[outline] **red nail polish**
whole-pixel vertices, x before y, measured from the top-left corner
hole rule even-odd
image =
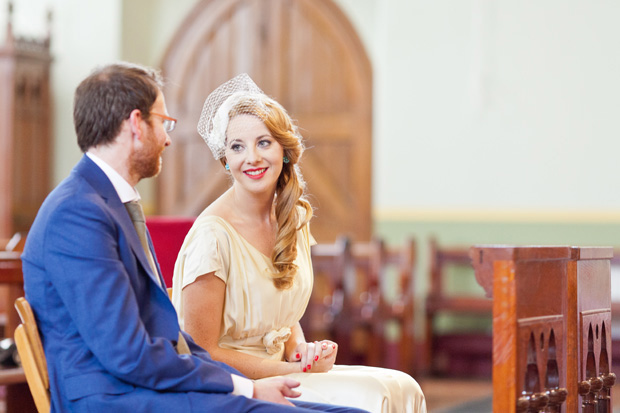
[[[296,356],[297,359],[301,359],[299,358],[301,357],[299,353],[297,353]]]
[[[315,361],[318,361],[319,357],[320,356],[315,356]]]
[[[306,368],[303,368],[303,372],[306,372]]]
[[[311,369],[311,365],[309,364],[308,363],[307,369],[310,370]]]
[[[335,343],[333,346],[333,349],[337,348],[336,347]]]

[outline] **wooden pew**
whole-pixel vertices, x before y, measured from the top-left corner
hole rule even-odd
[[[346,364],[361,364],[375,366],[382,366],[382,326],[378,317],[380,294],[379,274],[381,262],[382,242],[374,238],[371,242],[351,243],[351,253],[345,267],[343,286],[343,310],[337,320],[339,334],[336,340],[347,348],[347,353],[344,357],[342,362]]]
[[[423,372],[433,375],[472,377],[470,376],[489,377],[492,369],[492,338],[490,330],[478,328],[477,330],[441,332],[438,327],[439,316],[456,317],[465,317],[479,324],[491,324],[492,301],[482,295],[482,291],[477,295],[449,291],[455,287],[449,284],[449,275],[458,278],[457,284],[475,284],[475,277],[469,254],[469,247],[457,246],[442,246],[432,237],[429,241],[430,261],[429,281],[430,285],[425,304],[425,329],[424,356],[421,362]]]
[[[415,243],[408,239],[402,247],[387,247],[381,239],[376,238],[369,242],[353,243],[346,237],[341,237],[333,244],[318,244],[312,247],[312,256],[315,280],[315,285],[308,309],[301,322],[308,340],[330,338],[339,343],[338,362],[342,364],[361,364],[395,368],[412,373],[414,365],[413,287],[415,262]],[[386,284],[391,284],[392,294],[386,293]]]
[[[379,252],[371,243],[352,243],[348,237],[340,236],[334,244],[318,244],[312,247],[312,257],[315,282],[309,306],[302,320],[302,324],[308,340],[331,339],[339,344],[338,364],[363,364],[378,365],[379,361],[375,351],[371,351],[375,346],[373,342],[379,343],[374,333],[374,323],[372,319],[376,312],[375,293],[376,282],[370,267],[378,261],[373,255]]]
[[[333,244],[317,244],[311,247],[311,253],[314,276],[314,287],[307,309],[301,321],[305,336],[308,341],[327,339],[335,339],[336,329],[335,321],[340,315],[343,309],[344,291],[344,272],[350,261],[350,240],[345,237],[339,237]]]
[[[410,239],[401,247],[387,247],[381,238],[375,237],[369,242],[355,243],[351,244],[351,261],[345,270],[344,289],[344,306],[339,324],[345,327],[345,336],[340,338],[347,344],[352,358],[349,363],[362,364],[381,367],[390,367],[412,373],[413,367],[412,359],[414,351],[413,328],[413,274],[415,263],[415,243]],[[392,298],[389,290],[393,290]]]
[[[19,297],[24,295],[21,257],[25,236],[17,234],[5,243],[5,249],[0,251],[0,285],[5,291],[3,299],[8,300]],[[0,368],[0,385],[6,386],[5,404],[7,413],[16,412],[36,412],[36,408],[28,387],[23,369],[19,367],[14,368]],[[20,321],[14,306],[8,306],[5,301],[5,318],[4,337],[12,338],[15,330]]]
[[[612,291],[611,300],[612,324],[614,328],[620,327],[620,248],[614,248],[613,255],[610,261],[611,283],[611,287]],[[611,368],[616,374],[620,374],[620,336],[617,329],[614,337],[612,335],[612,356],[614,363]]]
[[[0,325],[3,331],[2,337],[13,337],[13,333],[19,322],[19,317],[12,303],[19,297],[23,296],[23,282],[21,274],[21,260],[19,257],[24,248],[26,237],[25,233],[18,232],[8,239],[0,239],[0,252],[7,253],[2,256],[2,260],[9,260],[0,264],[7,271],[14,267],[17,268],[18,274],[17,283],[11,275],[11,281],[8,282],[0,280]],[[19,263],[13,261],[17,258]]]
[[[611,371],[611,323],[610,268],[611,248],[545,247],[507,247],[479,246],[470,250],[478,281],[493,298],[493,412],[558,412],[611,413],[611,389],[616,377]]]
[[[407,238],[401,246],[393,246],[387,247],[381,239],[374,239],[374,252],[371,256],[376,260],[371,266],[373,284],[376,283],[375,292],[377,298],[371,301],[376,302],[374,321],[374,331],[377,338],[374,360],[379,366],[397,369],[412,374],[416,373],[417,367],[414,356],[416,348],[414,325],[415,272],[416,264],[416,244],[413,239]]]

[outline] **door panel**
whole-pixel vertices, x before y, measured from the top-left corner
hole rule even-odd
[[[240,73],[247,72],[262,89],[281,103],[300,127],[307,149],[300,163],[316,215],[312,222],[312,232],[318,242],[331,242],[340,234],[347,234],[360,241],[369,240],[371,233],[371,136],[372,78],[370,64],[362,45],[346,16],[329,0],[206,0],[199,3],[177,32],[163,60],[162,67],[167,84],[165,89],[168,111],[180,121],[172,137],[173,143],[164,153],[165,166],[158,181],[158,214],[197,215],[229,186],[230,182],[220,163],[214,160],[208,148],[195,130],[204,101],[210,92],[222,83]]]

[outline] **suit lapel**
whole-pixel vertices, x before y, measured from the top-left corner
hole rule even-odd
[[[128,212],[118,196],[114,187],[106,175],[91,159],[84,155],[80,162],[76,166],[76,171],[84,177],[98,194],[103,198],[110,209],[112,215],[119,225],[138,260],[151,279],[165,290],[165,284],[160,274],[154,274]],[[149,246],[155,262],[158,266],[151,240],[147,229],[147,235],[149,242]]]

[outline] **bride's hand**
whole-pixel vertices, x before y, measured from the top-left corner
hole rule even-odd
[[[328,340],[323,340],[320,344],[322,352],[318,360],[314,362],[311,372],[326,372],[332,369],[335,362],[338,349],[337,344],[333,342]]]
[[[331,369],[335,360],[338,348],[336,343],[327,340],[308,343],[300,343],[293,353],[294,355],[291,359],[300,361],[300,367],[302,372],[325,372]]]

